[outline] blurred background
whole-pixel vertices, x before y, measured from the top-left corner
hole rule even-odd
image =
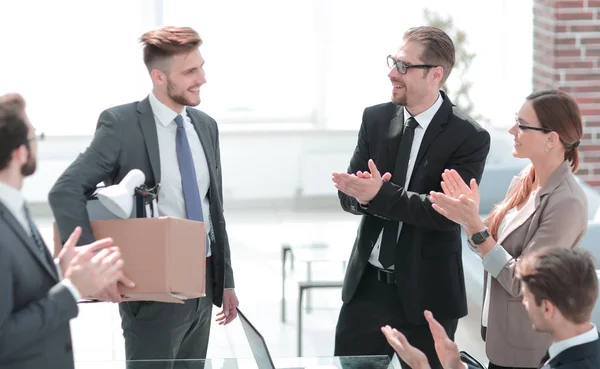
[[[407,27],[430,24],[446,29],[457,46],[457,64],[446,87],[449,97],[492,132],[492,146],[482,184],[487,209],[503,197],[510,179],[527,163],[511,157],[512,137],[506,132],[525,97],[535,88],[558,87],[575,95],[584,114],[586,135],[581,147],[584,159],[579,174],[590,199],[590,235],[584,243],[594,244],[596,209],[600,203],[595,186],[600,184],[600,142],[600,94],[600,36],[598,1],[487,0],[446,0],[349,2],[338,0],[223,0],[122,0],[86,1],[64,0],[0,1],[0,94],[19,91],[26,99],[29,118],[45,138],[39,145],[37,173],[26,180],[24,190],[49,245],[52,238],[52,217],[46,195],[58,176],[91,141],[99,113],[109,107],[146,98],[152,87],[143,61],[139,38],[145,31],[168,25],[193,27],[201,36],[207,83],[202,87],[200,108],[219,122],[225,208],[240,306],[263,334],[274,357],[332,356],[334,329],[341,300],[340,288],[308,290],[302,307],[302,352],[298,347],[298,282],[313,280],[341,282],[345,260],[349,257],[359,218],[341,211],[330,172],[345,170],[353,152],[364,107],[390,100],[391,86],[387,76],[386,56],[394,53]],[[116,305],[106,303],[81,305],[79,318],[72,322],[76,360],[83,361],[124,359],[124,351]],[[483,272],[480,263],[465,251],[466,284],[470,292],[470,314],[459,323],[458,345],[486,361],[479,332]],[[217,358],[251,355],[238,321],[226,327],[213,326],[208,356]],[[297,257],[293,267],[282,264],[282,245],[287,245]]]

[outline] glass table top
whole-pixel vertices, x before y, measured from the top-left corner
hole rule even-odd
[[[75,362],[75,369],[181,369],[274,369],[393,369],[401,369],[400,365],[395,358],[391,362],[388,356],[352,356],[348,357],[330,357],[308,358],[304,357],[292,358],[278,358],[274,359],[272,364],[267,360],[258,366],[254,359],[237,359],[233,358],[223,359],[189,360],[174,360],[164,361],[160,360],[142,361],[79,361]]]

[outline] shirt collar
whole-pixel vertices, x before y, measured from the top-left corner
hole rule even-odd
[[[9,185],[1,181],[0,182],[0,200],[14,215],[20,214],[22,210],[25,203],[25,200],[23,196],[20,191]]]
[[[431,122],[433,118],[441,106],[443,101],[442,95],[438,93],[438,97],[434,104],[424,111],[418,115],[414,116],[415,120],[418,122],[419,126],[426,130],[428,126]],[[412,116],[404,106],[403,108],[404,117],[405,125],[407,120]]]
[[[574,337],[557,342],[553,343],[548,349],[549,357],[549,361],[553,359],[557,356],[562,352],[572,347],[580,345],[594,341],[599,338],[598,331],[595,325],[592,322],[592,328],[588,331],[584,333]]]
[[[154,115],[163,126],[166,127],[173,122],[175,117],[180,114],[185,117],[187,116],[186,107],[184,107],[181,113],[177,113],[167,106],[158,100],[152,92],[149,95],[149,102],[151,106]]]

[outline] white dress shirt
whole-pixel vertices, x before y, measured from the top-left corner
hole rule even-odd
[[[161,179],[158,202],[158,211],[160,216],[168,216],[187,219],[187,215],[176,149],[176,137],[177,125],[174,120],[177,115],[181,115],[184,121],[184,126],[190,147],[195,168],[207,235],[210,231],[211,227],[208,196],[207,196],[210,185],[210,178],[208,166],[204,151],[197,133],[188,115],[185,106],[179,114],[159,101],[151,92],[148,98],[155,118],[159,148]],[[206,245],[207,257],[211,255],[210,243]],[[206,242],[210,242],[210,237]]]
[[[433,105],[423,112],[413,117],[419,123],[415,130],[409,158],[406,178],[404,186],[408,186],[410,182],[415,162],[425,133],[433,118],[443,103],[443,99],[440,94]],[[382,264],[379,261],[379,256],[383,232],[383,229],[380,233],[369,258],[369,262],[373,265],[379,268],[383,268]],[[412,116],[403,106],[404,119],[404,123],[406,126],[406,121]],[[399,222],[398,237],[400,234],[403,223]],[[393,265],[388,269],[394,269]]]
[[[19,190],[7,184],[0,181],[0,200],[17,220],[29,237],[32,236],[31,231],[25,213],[25,200]],[[57,272],[61,280],[60,283],[64,285],[71,293],[77,302],[81,296],[78,290],[69,279],[63,279],[62,271],[58,259],[55,259],[54,261]]]
[[[549,358],[548,363],[562,352],[572,347],[592,342],[599,339],[598,331],[595,325],[592,322],[592,328],[588,331],[584,333],[571,338],[556,342],[551,345],[548,350]]]

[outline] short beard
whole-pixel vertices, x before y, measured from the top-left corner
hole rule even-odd
[[[194,105],[193,103],[186,99],[183,95],[179,95],[174,92],[174,87],[170,80],[168,78],[167,81],[167,94],[169,98],[178,104],[184,106],[190,106]]]
[[[36,158],[32,155],[31,156],[31,151],[28,147],[28,159],[26,163],[22,165],[21,170],[21,174],[25,177],[32,175],[35,173],[37,166],[37,162]]]
[[[392,95],[392,102],[395,104],[402,106],[406,106],[407,102],[407,97],[405,94],[405,96],[394,98]]]

